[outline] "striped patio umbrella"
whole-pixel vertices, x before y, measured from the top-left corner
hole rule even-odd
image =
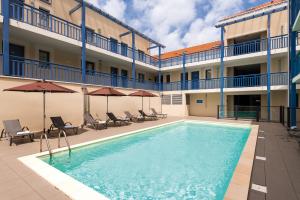
[[[76,93],[76,91],[60,86],[51,82],[45,81],[39,81],[32,83],[10,88],[3,90],[4,91],[24,92],[39,92],[43,93],[43,131],[45,134],[45,130],[46,110],[46,93]]]

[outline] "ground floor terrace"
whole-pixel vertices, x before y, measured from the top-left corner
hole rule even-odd
[[[252,176],[249,188],[248,199],[252,200],[263,200],[267,199],[274,200],[279,200],[284,199],[295,200],[300,199],[300,194],[298,189],[300,186],[300,174],[298,168],[300,162],[299,151],[299,147],[297,142],[294,138],[288,137],[286,130],[283,126],[278,123],[258,123],[259,127],[254,163],[252,171]],[[38,140],[32,143],[26,143],[10,146],[5,138],[0,141],[0,156],[1,164],[0,168],[1,198],[8,200],[11,199],[32,199],[69,199],[66,195],[50,184],[45,180],[23,165],[17,158],[27,155],[39,152],[39,144]],[[80,134],[69,136],[69,143],[75,144],[120,134],[126,132],[184,119],[177,117],[169,117],[166,119],[155,121],[150,121],[142,123],[134,123],[129,126],[119,127],[112,127],[105,130],[101,130],[95,131],[87,128],[80,130]],[[249,124],[255,124],[250,121],[218,120],[212,118],[188,117],[187,119],[212,121]],[[53,138],[49,140],[52,146],[57,146],[57,138]],[[232,191],[238,193],[242,191]],[[243,181],[243,177],[239,177]]]

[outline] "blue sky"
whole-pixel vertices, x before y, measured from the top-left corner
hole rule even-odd
[[[168,47],[163,51],[168,51],[199,44],[217,40],[220,38],[219,30],[214,27],[214,24],[221,18],[235,13],[242,10],[267,2],[269,0],[86,0],[98,7],[150,37],[166,45]]]

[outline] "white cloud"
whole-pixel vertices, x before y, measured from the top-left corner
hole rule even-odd
[[[91,3],[97,7],[120,20],[124,20],[125,18],[124,16],[127,5],[126,4],[124,1],[125,0],[87,0],[87,2]]]
[[[173,50],[189,46],[212,41],[219,40],[220,38],[219,30],[214,27],[217,21],[224,17],[241,10],[245,2],[241,0],[161,0],[90,0],[89,1],[94,3],[102,9],[110,14],[134,27],[154,39],[166,45],[167,47],[165,51]],[[127,11],[131,13],[127,16]],[[252,2],[256,0],[248,0]],[[132,5],[127,4],[132,2]]]

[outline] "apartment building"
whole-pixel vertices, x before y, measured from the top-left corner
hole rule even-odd
[[[185,103],[177,109],[179,115],[186,114],[198,116],[211,116],[216,117],[218,113],[227,117],[234,117],[235,106],[251,115],[251,107],[255,108],[260,105],[262,119],[278,120],[280,106],[288,106],[288,8],[288,2],[283,0],[275,0],[225,18],[216,23],[216,27],[221,29],[220,41],[213,42],[170,52],[162,55],[162,71],[164,82],[163,87],[165,98],[168,99],[175,94],[182,94]],[[175,105],[169,105],[170,111]],[[218,111],[217,109],[218,105],[223,105]]]
[[[288,106],[288,100],[288,2],[283,0],[275,0],[222,19],[215,26],[221,29],[220,41],[213,42],[161,54],[164,45],[152,39],[101,10],[88,3],[77,0],[1,0],[1,14],[0,18],[2,38],[2,49],[0,71],[0,102],[1,119],[16,117],[26,119],[39,119],[38,112],[43,106],[35,103],[41,98],[39,94],[19,94],[2,92],[3,89],[31,81],[44,79],[54,81],[77,91],[79,94],[50,96],[48,113],[64,115],[80,124],[78,117],[85,111],[96,113],[105,113],[105,102],[97,98],[84,96],[85,92],[101,86],[114,86],[128,94],[131,90],[140,89],[150,90],[162,98],[151,99],[144,107],[157,107],[170,115],[183,116],[189,115],[204,116],[216,116],[220,114],[225,117],[230,117],[235,106],[256,106],[267,107],[263,114],[265,118],[272,118],[272,106]],[[121,111],[125,108],[135,110],[140,103],[139,99],[123,97],[112,101],[114,111]],[[149,51],[154,48],[158,48],[159,55],[151,56]],[[16,110],[21,114],[16,116]]]

